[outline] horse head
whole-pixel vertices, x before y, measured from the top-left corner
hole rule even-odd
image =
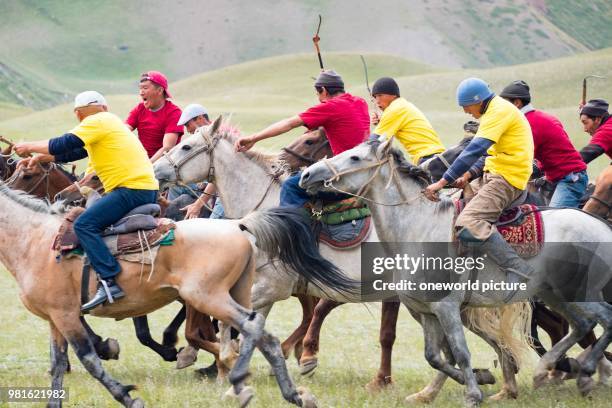
[[[39,164],[32,168],[22,168],[12,176],[8,186],[13,189],[17,190],[21,190],[36,197],[45,198],[52,201],[59,192],[72,184],[73,180],[70,174],[52,162],[51,164]]]
[[[288,146],[283,148],[278,159],[285,161],[288,165],[291,171],[297,171],[302,167],[311,165],[324,158],[333,156],[331,149],[325,130],[320,126],[318,129],[306,132]]]
[[[98,176],[93,173],[87,175],[81,180],[70,185],[62,190],[54,196],[54,201],[58,201],[61,200],[67,203],[79,204],[84,204],[83,199],[85,201],[88,191],[96,191],[99,193],[103,193],[104,189],[101,181]]]

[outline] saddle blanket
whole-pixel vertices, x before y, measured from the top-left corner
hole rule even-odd
[[[332,225],[321,223],[320,231],[318,236],[320,241],[333,248],[340,249],[349,249],[357,246],[366,239],[368,238],[371,230],[371,217],[369,216],[362,219],[350,221],[342,224]]]
[[[530,204],[524,204],[504,211],[495,225],[500,233],[509,244],[514,248],[518,255],[524,258],[529,258],[538,255],[542,248],[544,243],[544,229],[541,212],[539,211],[537,206]],[[455,200],[455,219],[465,206],[464,200]],[[457,242],[457,239],[454,233],[453,240]]]

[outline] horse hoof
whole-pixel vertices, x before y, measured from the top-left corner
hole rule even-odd
[[[240,408],[245,408],[251,401],[254,396],[254,390],[249,386],[245,386],[238,395],[239,404]]]
[[[318,366],[318,358],[314,358],[301,363],[299,368],[301,376],[311,376],[313,375],[315,370]]]
[[[393,380],[389,377],[390,378],[384,380],[380,378],[376,377],[366,384],[365,387],[366,391],[370,393],[378,393],[389,387],[393,385]]]
[[[405,398],[404,402],[409,405],[422,404],[428,404],[432,402],[434,400],[429,396],[427,396],[420,393],[417,393],[410,395]]]
[[[584,397],[586,396],[595,388],[596,384],[593,378],[589,376],[579,376],[577,379],[577,385],[581,395]]]
[[[315,397],[314,396],[306,387],[301,386],[297,388],[298,395],[299,395],[302,402],[301,408],[317,408],[317,402]]]
[[[133,400],[129,407],[130,408],[144,408],[145,406],[144,401],[139,398],[135,398],[137,399]]]
[[[517,399],[517,395],[518,396],[516,391],[510,391],[506,389],[502,389],[501,391],[489,397],[489,401],[501,401],[513,399]]]
[[[192,346],[188,345],[180,350],[178,354],[177,353],[177,358],[176,369],[182,369],[190,366],[194,364],[197,359],[198,350]]]
[[[475,407],[473,408],[479,407],[483,399],[483,395],[482,391],[478,389],[477,393],[467,394],[465,398],[465,405],[470,408]]]
[[[474,369],[473,371],[475,375],[478,384],[481,385],[488,385],[497,383],[495,378],[488,369]]]

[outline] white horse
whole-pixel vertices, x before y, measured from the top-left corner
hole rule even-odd
[[[566,243],[567,252],[559,253],[559,246],[546,245],[539,255],[529,260],[535,271],[526,290],[517,292],[513,300],[520,301],[536,295],[554,309],[566,317],[574,330],[541,358],[534,375],[534,385],[539,386],[560,357],[598,322],[605,331],[583,363],[577,382],[581,392],[586,395],[594,385],[591,376],[612,338],[612,306],[604,302],[603,290],[610,290],[612,255],[612,230],[603,222],[578,210],[542,211],[546,242]],[[334,157],[312,165],[303,172],[300,185],[312,191],[322,190],[347,192],[358,195],[363,193],[372,204],[370,208],[382,242],[450,242],[453,225],[454,207],[448,199],[435,203],[426,199],[421,192],[428,180],[428,174],[423,170],[406,162],[401,153],[391,147],[391,142],[370,141]],[[460,319],[460,307],[462,303],[479,306],[501,305],[508,293],[474,291],[468,299],[465,290],[454,290],[441,301],[428,303],[423,294],[413,291],[397,291],[404,304],[423,313],[428,324],[441,329],[449,342],[454,356],[461,369],[462,376],[450,366],[440,366],[434,357],[437,353],[434,338],[427,339],[434,351],[426,354],[430,363],[455,379],[463,378],[467,387],[466,400],[467,405],[478,404],[483,398],[471,368],[470,357]],[[560,293],[552,288],[561,288],[577,276],[590,273],[575,265],[574,250],[590,251],[587,256],[606,262],[594,277],[590,275],[585,299],[596,301],[564,303]],[[506,274],[487,259],[485,276],[498,282],[504,280]],[[404,274],[401,278],[416,281],[423,278],[423,274]],[[595,247],[585,243],[603,243]]]
[[[176,182],[190,183],[207,179],[215,184],[224,206],[226,216],[230,218],[241,218],[253,210],[279,205],[280,181],[284,175],[275,156],[254,152],[236,154],[234,150],[232,132],[222,128],[219,117],[210,128],[203,128],[195,134],[185,139],[154,164],[156,176],[164,184]],[[252,304],[255,310],[263,310],[264,316],[274,303],[288,298],[293,294],[305,294],[341,302],[364,302],[363,298],[357,293],[339,293],[322,285],[306,285],[294,271],[263,255],[257,259],[257,270],[252,292]],[[497,352],[504,368],[504,388],[496,398],[516,397],[515,366],[513,358],[519,355],[515,345],[504,330],[511,332],[512,327],[490,332],[479,329],[476,322],[497,317],[490,313],[479,315],[476,311],[474,319],[467,322],[469,328],[488,342]],[[322,244],[319,250],[323,256],[338,266],[347,278],[356,282],[361,281],[361,247],[345,250],[337,250]],[[440,374],[421,392],[409,398],[421,401],[432,401],[440,390],[446,377]],[[378,236],[374,227],[367,242],[378,242]],[[443,364],[452,364],[452,354],[448,352],[450,361]],[[439,342],[444,342],[443,335]]]

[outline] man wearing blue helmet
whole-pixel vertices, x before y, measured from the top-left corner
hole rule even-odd
[[[509,207],[511,203],[521,196],[526,187],[532,172],[532,164],[534,156],[534,146],[530,126],[523,114],[511,103],[494,94],[483,80],[476,78],[469,78],[461,82],[457,89],[457,101],[464,111],[480,121],[478,132],[470,143],[439,181],[427,187],[424,193],[429,199],[435,201],[439,200],[437,193],[440,189],[460,178],[479,160],[486,154],[483,179],[475,197],[468,203],[463,211],[458,217],[455,224],[459,239],[472,245],[479,243],[482,250],[488,254],[498,265],[508,273],[508,282],[515,282],[529,279],[532,269],[514,250],[504,239],[493,224],[499,217],[503,210]]]

